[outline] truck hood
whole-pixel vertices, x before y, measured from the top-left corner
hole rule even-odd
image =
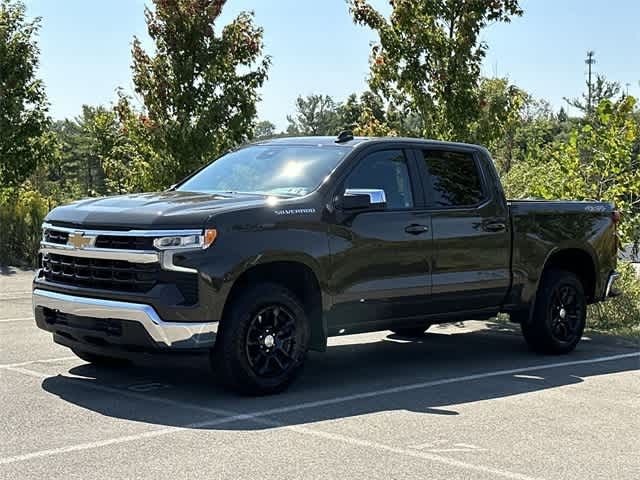
[[[239,194],[227,195],[172,191],[135,194],[80,200],[54,209],[45,217],[45,222],[70,226],[101,228],[109,227],[138,229],[189,228],[202,228],[209,217],[214,214],[239,209],[258,207],[266,204],[266,197],[261,195]]]

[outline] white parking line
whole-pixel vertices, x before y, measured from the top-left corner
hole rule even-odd
[[[0,323],[19,322],[25,321],[29,321],[33,322],[35,321],[33,316],[29,317],[25,317],[11,318],[0,318]]]
[[[423,459],[471,471],[480,472],[515,480],[538,480],[539,477],[533,477],[519,473],[458,460],[454,458],[413,450],[406,449],[383,444],[376,442],[351,437],[339,434],[325,432],[312,429],[305,427],[291,426],[286,428],[300,433],[357,446],[365,447],[381,451]]]
[[[146,438],[150,438],[190,429],[204,428],[237,421],[248,420],[276,427],[286,428],[298,432],[352,444],[429,460],[457,467],[519,480],[528,480],[532,478],[525,475],[461,461],[451,458],[424,452],[409,450],[360,439],[317,431],[306,427],[288,425],[263,417],[368,398],[436,386],[533,371],[563,367],[598,363],[631,358],[640,358],[640,352],[636,352],[574,361],[552,363],[450,378],[361,393],[283,407],[241,414],[224,410],[210,408],[195,404],[127,391],[86,382],[74,377],[63,377],[86,387],[145,401],[152,401],[178,407],[203,411],[222,416],[219,418],[190,424],[180,427],[168,427],[139,434],[112,438],[102,441],[79,444],[55,449],[38,451],[10,457],[0,458],[0,465],[12,463],[75,451],[92,449],[104,446],[130,442]],[[47,374],[13,366],[10,370],[40,378],[50,378]]]
[[[30,299],[33,297],[32,296],[31,292],[25,293],[15,292],[15,293],[4,295],[0,295],[0,302],[16,300]]]
[[[180,427],[166,427],[138,434],[112,438],[104,440],[33,452],[10,457],[0,458],[0,465],[2,465],[73,452],[86,450],[162,436],[173,433],[193,429],[209,428],[220,425],[245,420],[265,425],[274,428],[282,428],[306,435],[397,454],[424,459],[459,468],[480,472],[515,480],[538,480],[537,478],[517,473],[462,461],[452,458],[425,452],[414,451],[334,433],[323,432],[307,427],[287,424],[267,418],[262,418],[263,412],[244,414],[205,407],[187,402],[178,401],[121,390],[115,388],[92,384],[85,384],[80,378],[70,377],[64,379],[77,382],[87,388],[118,394],[130,398],[161,403],[167,405],[207,412],[223,416],[219,418],[193,423]],[[18,367],[9,370],[40,378],[50,378],[49,375]]]
[[[256,413],[255,416],[262,416],[271,415],[324,406],[386,395],[390,394],[401,393],[424,388],[436,386],[470,381],[545,369],[549,369],[567,366],[572,366],[597,363],[636,357],[640,359],[640,352],[632,353],[565,362],[561,362],[537,365],[456,377],[418,383],[366,392],[322,400],[303,403],[286,407],[277,408]]]
[[[9,364],[0,364],[0,369],[11,369],[19,367],[41,363],[54,363],[59,361],[63,361],[75,359],[79,358],[75,356],[65,356],[67,357],[62,357],[47,359],[35,360]]]

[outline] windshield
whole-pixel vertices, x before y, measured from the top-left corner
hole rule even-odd
[[[251,193],[289,197],[303,196],[316,189],[349,152],[351,148],[330,146],[312,146],[258,145],[241,149],[223,156],[187,180],[176,189],[180,191],[215,193]]]

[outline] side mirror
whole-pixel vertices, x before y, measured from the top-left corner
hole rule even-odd
[[[383,209],[386,205],[386,195],[384,190],[380,189],[346,189],[344,193],[339,198],[337,207],[344,210],[373,209]]]

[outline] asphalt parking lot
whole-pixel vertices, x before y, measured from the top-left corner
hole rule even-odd
[[[263,398],[244,398],[225,392],[212,379],[204,357],[160,357],[123,369],[98,369],[74,357],[70,351],[53,343],[49,334],[36,329],[30,310],[30,272],[0,275],[0,478],[101,479],[132,478],[166,479],[181,478],[299,478],[534,479],[640,479],[640,349],[636,342],[608,337],[586,338],[573,355],[558,357],[537,356],[527,351],[519,333],[501,324],[469,322],[463,326],[436,327],[420,339],[401,338],[385,332],[332,339],[327,354],[311,353],[303,376],[286,394]]]

